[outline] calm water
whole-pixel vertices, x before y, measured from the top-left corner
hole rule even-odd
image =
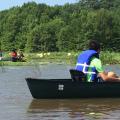
[[[25,80],[26,77],[51,78],[70,78],[70,75],[68,71],[71,67],[70,66],[62,65],[48,64],[50,65],[45,65],[30,67],[7,67],[1,68],[0,66],[0,120],[97,120],[95,119],[104,120],[108,119],[111,120],[119,120],[120,118],[120,98],[116,99],[109,98],[105,99],[87,99],[61,100],[55,99],[57,100],[33,100],[33,99],[30,93]],[[114,66],[108,66],[104,69],[109,70],[111,70],[117,72],[120,76],[120,68],[119,64]]]

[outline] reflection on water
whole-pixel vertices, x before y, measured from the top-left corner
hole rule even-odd
[[[95,119],[104,120],[108,119],[113,120],[119,120],[120,118],[120,114],[119,116],[120,110],[120,99],[109,99],[111,98],[105,99],[75,99],[67,100],[69,99],[61,100],[56,99],[52,100],[45,99],[39,100],[31,100],[33,99],[31,95],[25,80],[26,77],[31,77],[58,78],[69,78],[70,76],[69,72],[70,66],[49,64],[50,65],[46,65],[36,66],[39,68],[33,67],[3,67],[0,71],[0,120],[61,120],[97,120]],[[120,70],[119,72],[118,66],[107,66],[106,69],[109,70],[113,70],[119,74],[120,76]],[[85,91],[80,91],[83,92]]]
[[[36,115],[40,117],[42,120],[42,118],[49,119],[47,118],[52,119],[52,118],[56,119],[64,117],[66,119],[85,119],[104,119],[116,119],[120,118],[119,111],[120,113],[120,99],[114,99],[109,98],[105,99],[80,99],[66,100],[68,99],[62,100],[43,100],[32,100],[32,101],[29,106],[28,111],[31,115]]]

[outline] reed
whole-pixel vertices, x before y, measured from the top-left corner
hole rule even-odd
[[[40,64],[55,63],[64,64],[75,65],[77,60],[77,56],[81,53],[79,52],[50,52],[52,53],[48,52],[49,53],[42,52],[38,52],[40,53],[24,53],[25,57],[25,61],[27,62],[18,62],[4,61],[4,65],[17,66],[26,65],[33,65],[34,63],[36,64]],[[120,53],[107,51],[101,51],[100,58],[103,64],[103,65],[110,64],[120,64]],[[3,64],[1,61],[0,66],[2,66]],[[6,57],[8,57],[7,54]]]
[[[101,60],[104,65],[107,64],[120,64],[120,53],[118,52],[102,51],[100,57]]]
[[[4,66],[4,62],[0,60],[0,71],[4,72],[5,70]]]

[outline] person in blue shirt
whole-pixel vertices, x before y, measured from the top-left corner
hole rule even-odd
[[[78,57],[78,58],[77,62],[76,67],[75,69],[81,71],[86,74],[87,78],[87,79],[88,82],[92,82],[98,79],[98,77],[102,78],[103,81],[109,81],[114,82],[119,81],[120,83],[120,78],[113,72],[106,72],[103,68],[101,60],[99,59],[100,49],[100,43],[96,42],[98,41],[93,40],[91,41],[90,41],[89,45],[89,49],[82,52]]]

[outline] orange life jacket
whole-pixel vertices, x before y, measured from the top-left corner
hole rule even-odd
[[[17,53],[15,52],[11,52],[11,57],[17,57]]]

